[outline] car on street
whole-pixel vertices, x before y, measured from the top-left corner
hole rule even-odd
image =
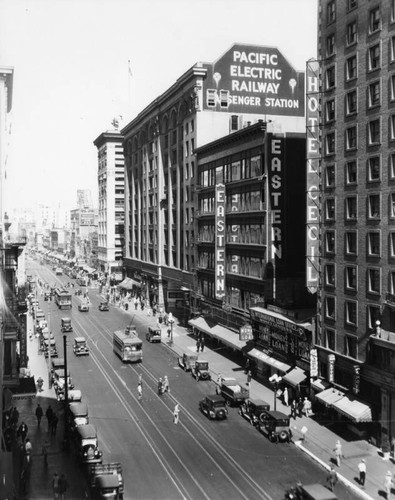
[[[279,411],[274,410],[270,411],[271,410],[262,412],[257,428],[273,442],[290,442],[292,436],[292,432],[290,428],[290,420],[289,416]]]
[[[209,365],[208,361],[202,360],[196,360],[194,364],[191,368],[191,372],[192,376],[196,379],[196,381],[202,380],[207,381],[211,378],[209,370]]]
[[[181,368],[185,371],[191,371],[192,367],[195,363],[198,357],[196,354],[183,353],[182,357],[178,357],[178,363]]]
[[[87,346],[86,339],[83,337],[76,337],[74,340],[73,347],[73,351],[76,356],[89,355],[89,347]]]
[[[246,399],[242,405],[240,406],[238,411],[240,415],[251,423],[251,425],[257,426],[263,415],[265,411],[270,410],[270,404],[263,400],[259,399]]]
[[[206,415],[209,419],[213,419],[222,420],[227,418],[228,412],[225,399],[221,395],[212,394],[214,395],[209,395],[199,402],[199,407],[200,411]]]
[[[78,306],[78,310],[81,312],[88,312],[89,310],[89,306],[87,302],[81,302]]]
[[[152,343],[157,342],[161,342],[161,329],[159,328],[153,328],[149,327],[147,332],[146,335],[146,340]]]
[[[58,275],[62,275],[63,273],[63,272],[62,268],[58,267],[57,267],[55,271],[55,274]]]
[[[98,440],[95,428],[92,424],[84,424],[76,427],[76,432],[74,433],[77,452],[81,460],[84,464],[101,463],[102,461],[102,451],[99,450],[98,444]]]
[[[101,311],[109,311],[109,303],[106,301],[99,303],[98,309]]]
[[[73,330],[71,322],[71,318],[67,317],[63,317],[65,318],[61,318],[61,329],[62,333],[68,332],[72,332]]]

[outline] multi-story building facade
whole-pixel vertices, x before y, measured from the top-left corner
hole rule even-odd
[[[395,436],[395,391],[394,380],[395,358],[395,46],[395,1],[349,0],[321,0],[319,8],[318,39],[318,61],[308,63],[307,86],[308,109],[314,114],[319,108],[312,103],[320,102],[319,122],[308,121],[308,133],[319,146],[311,148],[311,158],[320,168],[321,201],[319,219],[321,245],[318,336],[317,340],[319,373],[346,393],[345,403],[332,405],[336,412],[344,416],[352,427],[382,442]],[[377,421],[379,425],[360,424],[361,421]]]
[[[83,261],[87,263],[90,261],[91,237],[91,233],[97,233],[98,217],[97,210],[92,208],[78,208],[71,211],[70,221],[71,219],[70,243],[70,257],[77,260]],[[96,256],[97,254],[97,248],[96,251]]]
[[[98,182],[99,200],[98,223],[98,253],[97,257],[99,270],[106,274],[112,276],[119,281],[122,280],[123,274],[124,221],[125,211],[125,200],[124,196],[125,186],[124,160],[122,143],[123,137],[118,130],[110,130],[99,135],[94,143],[98,151]]]
[[[125,256],[124,263],[127,275],[146,283],[143,289],[151,300],[166,308],[179,304],[186,305],[189,294],[194,285],[194,271],[196,267],[195,247],[191,244],[195,241],[195,204],[196,162],[195,149],[257,120],[265,118],[273,129],[279,132],[304,132],[304,74],[296,71],[276,48],[236,44],[214,63],[197,63],[178,79],[175,84],[146,108],[131,122],[123,128],[125,160]]]

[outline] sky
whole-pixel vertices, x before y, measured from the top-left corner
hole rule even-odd
[[[93,142],[101,133],[112,128],[113,117],[122,116],[121,127],[125,125],[197,62],[214,62],[235,43],[243,43],[277,47],[297,70],[304,70],[307,59],[316,57],[317,21],[317,0],[0,0],[0,66],[14,67],[12,110],[12,129],[7,159],[5,209],[28,208],[37,203],[75,208],[77,204],[77,189],[90,189],[97,207],[97,150]]]

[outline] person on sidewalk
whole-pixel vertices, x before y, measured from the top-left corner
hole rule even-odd
[[[284,404],[287,408],[289,404],[289,398],[288,391],[287,387],[285,387],[283,393],[283,398]]]
[[[173,415],[174,418],[173,419],[174,424],[178,424],[179,420],[179,416],[180,410],[179,404],[177,403],[174,408]]]
[[[298,415],[300,417],[302,417],[303,413],[303,401],[301,397],[300,396],[297,403]]]
[[[54,498],[54,500],[56,500],[60,498],[59,496],[60,482],[60,478],[57,472],[55,472],[52,479],[52,486]]]
[[[342,445],[340,441],[338,439],[335,445],[335,447],[333,451],[335,451],[336,463],[339,468],[341,464],[341,459],[343,458]]]
[[[28,431],[28,427],[23,420],[21,424],[19,427],[17,432],[17,436],[20,436],[22,440],[23,444],[25,442],[27,435]]]
[[[361,486],[363,486],[365,485],[366,475],[366,464],[365,459],[363,459],[359,462],[358,466],[359,476],[359,482]]]
[[[247,374],[247,386],[251,386],[250,385],[252,378],[252,374],[250,369]]]
[[[68,486],[68,483],[66,478],[64,474],[61,474],[59,481],[59,490],[60,498],[61,500],[65,500],[65,497]]]
[[[29,438],[27,438],[25,444],[25,454],[31,456],[32,452],[32,444]]]
[[[43,386],[44,382],[42,378],[40,377],[37,379],[37,383],[38,391],[41,392],[43,391]]]
[[[338,480],[338,477],[333,465],[331,465],[327,476],[327,485],[329,489],[333,492],[336,484]]]
[[[37,419],[37,423],[38,427],[40,427],[42,416],[43,418],[43,411],[41,405],[38,403],[35,413]]]
[[[291,418],[295,419],[296,421],[297,415],[297,403],[295,399],[293,399],[291,405]]]
[[[42,454],[44,458],[44,465],[47,466],[48,464],[48,456],[49,446],[49,442],[46,438],[42,446]]]
[[[386,499],[389,500],[391,497],[391,492],[393,484],[393,479],[391,471],[388,471],[384,479],[384,490],[386,494]]]

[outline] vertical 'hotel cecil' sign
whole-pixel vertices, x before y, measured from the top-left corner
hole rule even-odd
[[[207,70],[207,75],[203,84],[204,99],[203,104],[204,109],[225,110],[229,112],[295,116],[304,117],[304,73],[295,70],[277,48],[243,44],[235,44],[224,54],[212,64],[202,64]]]
[[[310,293],[316,293],[318,286],[318,276],[319,272],[318,261],[319,237],[319,188],[320,182],[319,121],[319,65],[318,61],[308,61],[306,75],[306,97],[307,101],[306,112],[306,134],[307,138],[306,143],[307,172],[306,179],[307,202],[306,235],[306,285]]]
[[[215,295],[217,299],[221,299],[225,297],[225,222],[225,184],[217,184],[215,190],[215,222],[216,226],[215,247]]]

